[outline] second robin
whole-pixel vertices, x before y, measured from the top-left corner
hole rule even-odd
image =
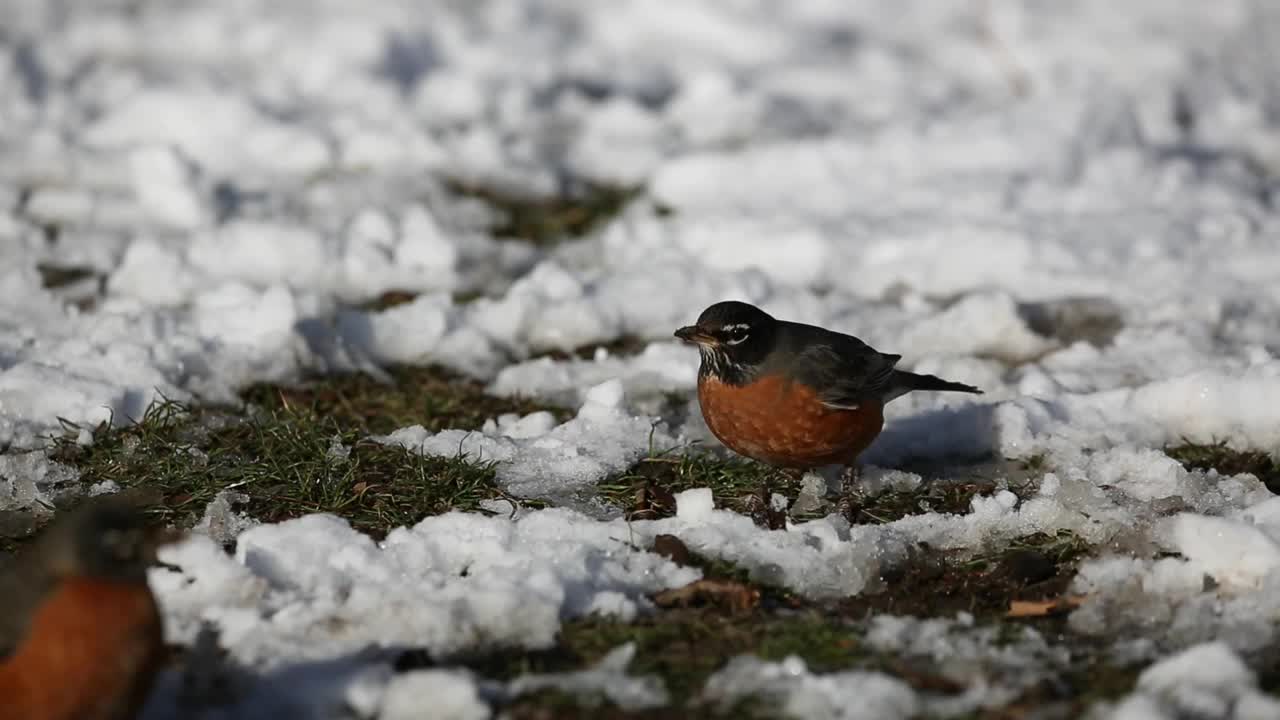
[[[27,720],[130,720],[138,715],[164,658],[162,620],[145,574],[154,560],[157,547],[175,536],[148,527],[143,514],[136,507],[114,499],[92,501],[58,519],[16,560],[14,566],[0,584],[6,611],[0,625],[0,717]]]
[[[809,469],[836,464],[850,466],[882,431],[884,404],[909,392],[919,390],[982,393],[977,387],[895,368],[900,355],[880,353],[857,338],[815,326],[779,320],[753,305],[732,300],[714,304],[701,313],[696,324],[678,329],[675,336],[698,347],[701,357],[698,379],[698,401],[709,429],[723,444],[740,454],[780,468]]]

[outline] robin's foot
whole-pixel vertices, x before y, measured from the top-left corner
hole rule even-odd
[[[746,509],[754,521],[758,526],[773,530],[785,528],[787,517],[787,511],[785,507],[779,508],[773,506],[773,495],[767,480],[762,482],[758,490],[750,495],[747,501]]]

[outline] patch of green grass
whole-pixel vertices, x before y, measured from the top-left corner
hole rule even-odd
[[[592,359],[598,349],[604,348],[611,356],[624,356],[640,354],[647,346],[649,341],[633,335],[625,335],[621,337],[606,343],[592,343],[567,351],[553,350],[537,355],[541,357],[549,357],[554,360],[583,359]]]
[[[793,655],[802,659],[812,673],[829,673],[850,670],[879,671],[898,677],[920,691],[946,695],[960,691],[960,686],[947,678],[939,662],[926,658],[902,658],[875,649],[864,643],[864,624],[845,619],[837,609],[814,606],[795,611],[757,611],[747,614],[729,614],[706,608],[672,609],[628,623],[594,616],[565,622],[555,652],[534,655],[504,654],[505,663],[492,659],[479,665],[463,661],[484,676],[504,680],[526,673],[564,672],[591,666],[620,644],[635,643],[637,653],[627,672],[634,675],[658,675],[671,695],[671,704],[661,711],[629,714],[605,706],[596,711],[602,714],[580,715],[576,700],[565,695],[524,697],[510,709],[513,717],[689,717],[727,714],[740,717],[777,717],[767,698],[751,698],[728,710],[705,706],[699,696],[709,677],[735,656],[749,654],[775,663]]]
[[[94,429],[94,443],[86,448],[75,444],[73,434],[57,441],[53,456],[80,469],[84,483],[110,481],[141,493],[163,519],[186,527],[194,522],[220,490],[233,490],[248,497],[245,508],[256,519],[275,521],[315,512],[330,512],[348,519],[355,528],[378,536],[393,527],[413,524],[423,517],[452,510],[477,510],[483,500],[505,496],[494,481],[494,465],[459,457],[425,456],[369,441],[361,431],[298,406],[267,408],[243,417],[209,409],[192,409],[171,400],[154,403],[137,424],[116,428],[104,424]]]
[[[967,482],[932,481],[915,490],[907,491],[890,490],[871,497],[855,499],[849,508],[851,522],[858,524],[882,524],[930,511],[943,514],[965,514],[969,512],[973,497],[990,494],[998,488],[993,480],[977,480]]]
[[[557,690],[545,690],[520,697],[510,705],[503,708],[500,717],[509,720],[687,720],[690,716],[688,709],[677,706],[625,711],[612,705],[605,698],[598,696],[582,698]],[[735,717],[752,719],[772,716],[754,712],[749,707],[740,712],[734,711]]]
[[[635,642],[638,650],[630,671],[637,674],[657,674],[664,677],[674,698],[687,700],[700,691],[708,677],[736,655],[750,653],[768,660],[780,660],[792,654],[799,655],[816,670],[829,671],[856,666],[866,655],[859,651],[856,631],[817,612],[804,612],[792,614],[760,613],[745,617],[717,612],[684,609],[670,611],[629,624],[587,619],[565,626],[561,642],[576,656],[597,659],[623,642]]]
[[[674,494],[688,489],[706,487],[711,488],[717,506],[750,513],[757,504],[768,500],[764,491],[780,493],[794,500],[799,490],[799,478],[756,462],[742,459],[723,459],[708,455],[688,455],[666,454],[643,459],[623,473],[603,480],[597,487],[604,499],[628,511],[629,515],[637,519],[647,519],[672,515],[675,509]]]
[[[517,660],[503,667],[489,666],[492,676],[506,678],[527,672],[553,672],[590,666],[623,643],[635,642],[637,653],[628,671],[635,675],[656,674],[663,677],[676,705],[686,701],[702,689],[707,678],[731,658],[749,652],[770,660],[780,660],[792,654],[804,658],[816,672],[850,668],[866,662],[866,654],[860,650],[856,628],[816,611],[786,612],[725,613],[712,608],[680,608],[645,616],[631,623],[591,616],[564,623],[554,657]]]
[[[458,194],[479,199],[498,211],[502,219],[491,229],[495,236],[522,239],[540,245],[550,245],[567,238],[584,236],[614,217],[632,200],[639,195],[640,190],[636,188],[601,185],[586,185],[574,192],[551,198],[522,197],[483,186],[453,183],[450,188]]]
[[[386,383],[362,373],[314,377],[294,386],[260,384],[251,387],[243,395],[246,401],[273,411],[304,412],[332,421],[344,430],[355,429],[374,434],[385,434],[402,427],[420,425],[433,432],[449,428],[477,430],[489,419],[507,413],[526,414],[543,410],[552,411],[561,422],[572,413],[528,399],[499,397],[487,394],[483,383],[437,367],[416,367],[400,366],[389,370],[393,382]]]
[[[794,503],[801,487],[802,474],[778,469],[737,457],[723,458],[708,454],[669,454],[646,457],[624,472],[603,481],[596,487],[604,499],[622,508],[634,519],[649,519],[670,516],[675,511],[674,494],[691,488],[708,487],[712,489],[717,506],[756,516],[761,515],[770,495],[777,492]],[[839,511],[853,524],[883,524],[921,513],[967,514],[975,496],[992,494],[1002,487],[986,475],[963,480],[937,479],[927,481],[914,490],[891,490],[863,497],[855,491],[843,499],[827,496],[822,506],[806,514],[790,514],[791,520],[803,520]]]
[[[554,689],[546,689],[521,696],[503,710],[501,717],[511,720],[570,720],[599,718],[603,720],[662,720],[680,717],[669,708],[664,708],[645,711],[624,711],[614,706],[603,695],[580,696]]]
[[[1023,470],[1030,472],[1035,472],[1047,469],[1048,461],[1047,456],[1041,452],[1030,456],[1020,461],[1020,465]]]
[[[761,718],[778,716],[767,698],[752,698],[728,710],[701,704],[699,696],[709,677],[735,656],[749,654],[772,662],[798,655],[815,674],[850,670],[879,671],[898,678],[919,691],[942,697],[962,692],[964,685],[951,678],[946,659],[885,653],[864,643],[865,624],[844,614],[840,606],[811,605],[796,611],[756,610],[746,614],[727,614],[712,608],[674,608],[628,623],[596,616],[566,621],[554,650],[532,653],[507,651],[483,658],[452,658],[486,677],[505,681],[522,674],[566,672],[590,667],[621,644],[635,643],[636,655],[628,670],[629,674],[661,676],[672,698],[667,708],[625,713],[596,697],[578,698],[559,692],[540,693],[522,698],[502,710],[506,718],[664,718],[725,716]],[[1102,652],[1067,641],[1075,660],[1003,707],[980,709],[960,717],[984,720],[1012,720],[1047,711],[1046,717],[1080,717],[1096,702],[1117,698],[1131,691],[1142,666],[1117,666]],[[992,618],[1000,627],[1019,628],[1022,624]]]
[[[1271,492],[1280,494],[1280,457],[1261,450],[1237,450],[1227,447],[1225,440],[1211,444],[1185,443],[1175,446],[1166,447],[1163,452],[1190,470],[1205,470],[1214,469],[1225,475],[1252,473],[1261,480]]]
[[[1132,692],[1144,666],[1135,664],[1120,664],[1099,652],[1077,653],[1071,664],[1061,673],[1030,688],[1006,707],[981,710],[960,717],[978,720],[1018,720],[1029,717],[1070,718],[1086,717],[1093,708],[1103,701],[1115,701]]]
[[[1013,600],[1056,600],[1066,593],[1080,561],[1088,555],[1090,548],[1082,539],[1065,530],[1053,535],[1038,533],[1008,541],[977,555],[938,550],[927,546],[916,546],[903,563],[881,569],[881,579],[884,583],[878,592],[865,593],[839,602],[843,615],[858,618],[884,613],[922,617],[952,616],[963,610],[982,620],[1006,623],[1004,616]],[[1032,620],[1059,622],[1061,615]]]
[[[467,305],[486,297],[486,292],[476,289],[467,289],[455,292],[452,296],[452,300],[455,305]]]
[[[36,268],[41,277],[43,287],[50,289],[55,289],[101,275],[92,268],[79,266],[61,266],[38,262]]]
[[[414,291],[400,290],[389,290],[355,305],[355,309],[366,312],[379,312],[412,302],[419,297],[419,293]],[[485,296],[483,291],[475,289],[463,289],[452,294],[453,303],[457,305],[463,305],[471,303]]]
[[[1139,668],[1114,667],[1101,650],[1069,634],[1063,614],[1042,618],[1011,619],[1004,616],[1012,599],[1060,598],[1087,546],[1072,533],[1027,535],[977,558],[922,547],[910,566],[890,577],[880,594],[865,594],[835,602],[815,602],[796,597],[789,603],[762,602],[746,610],[716,603],[671,607],[629,622],[594,616],[565,621],[555,647],[542,651],[499,650],[480,656],[447,658],[446,663],[468,666],[484,677],[505,680],[527,673],[558,673],[589,668],[622,643],[635,643],[636,655],[627,672],[661,677],[672,698],[669,707],[643,712],[624,712],[594,697],[576,698],[560,693],[540,693],[517,700],[503,710],[504,716],[523,718],[656,718],[725,715],[749,718],[778,716],[769,698],[751,698],[732,708],[707,707],[699,696],[709,677],[735,656],[749,654],[772,662],[798,655],[815,674],[852,670],[882,671],[934,696],[953,696],[965,688],[949,673],[947,660],[879,651],[864,642],[867,617],[886,612],[924,617],[951,617],[960,609],[974,613],[980,623],[998,628],[1014,643],[1028,623],[1072,649],[1073,662],[1004,707],[980,710],[963,717],[1004,720],[1052,708],[1051,717],[1080,717],[1092,704],[1130,691]],[[704,568],[704,576],[743,581],[747,573],[730,565],[693,556],[682,562]],[[668,557],[683,554],[667,547]]]

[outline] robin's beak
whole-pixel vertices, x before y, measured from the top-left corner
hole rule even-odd
[[[675,331],[674,336],[686,342],[699,345],[710,345],[717,344],[716,338],[701,330],[696,326],[685,326]]]

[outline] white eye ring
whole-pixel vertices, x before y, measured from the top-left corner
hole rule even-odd
[[[744,331],[737,331],[741,333],[725,341],[728,345],[735,346],[745,341],[750,335]]]

